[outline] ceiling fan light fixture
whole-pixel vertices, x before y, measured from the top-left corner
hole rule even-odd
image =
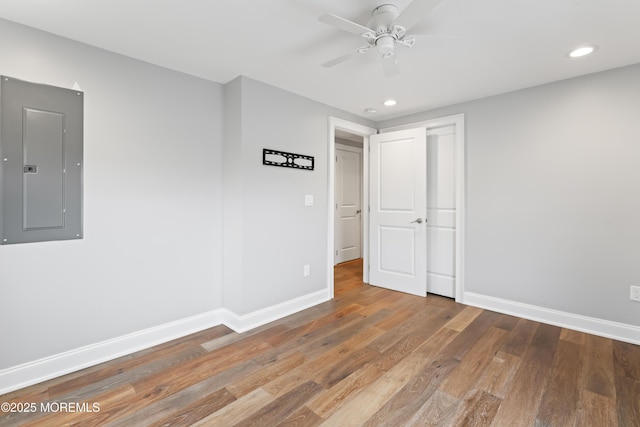
[[[585,45],[572,50],[568,53],[568,57],[571,58],[578,58],[586,56],[593,53],[596,50],[596,46],[590,45]]]
[[[393,52],[395,47],[395,39],[391,36],[381,36],[376,41],[376,46],[380,54],[384,56],[389,54]]]
[[[384,105],[388,107],[389,107],[397,105],[397,101],[393,99],[388,99],[384,101],[383,104]]]

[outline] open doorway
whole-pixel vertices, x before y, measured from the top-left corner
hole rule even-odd
[[[362,270],[363,238],[364,234],[362,217],[363,201],[362,197],[363,185],[363,136],[354,134],[337,128],[335,134],[335,160],[334,189],[335,193],[334,214],[335,219],[334,228],[334,289],[336,296],[362,286]]]
[[[369,136],[378,133],[376,129],[334,117],[329,117],[328,158],[333,160],[328,163],[328,188],[329,192],[328,209],[329,227],[327,251],[328,255],[327,263],[328,271],[327,289],[329,298],[334,298],[334,267],[337,263],[340,249],[336,255],[336,224],[339,220],[337,213],[336,182],[336,164],[337,148],[347,153],[358,152],[360,158],[359,163],[352,154],[344,154],[344,158],[350,158],[354,162],[360,165],[359,180],[353,182],[359,182],[360,196],[349,196],[354,200],[359,199],[359,206],[350,206],[344,207],[352,210],[351,215],[354,223],[360,223],[354,230],[358,230],[359,236],[355,237],[360,247],[359,256],[356,260],[361,259],[361,263],[366,267],[368,258],[368,235],[362,231],[368,228],[368,215],[365,207],[368,206],[368,184],[367,180],[368,168],[368,142]],[[342,246],[345,250],[343,254],[346,258],[341,258],[345,260],[358,255],[356,250],[348,250],[349,244]],[[361,281],[367,282],[368,276],[366,268],[360,268]],[[344,224],[338,224],[339,230],[344,229]],[[352,242],[355,238],[351,236]]]

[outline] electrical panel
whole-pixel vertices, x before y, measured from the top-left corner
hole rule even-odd
[[[78,239],[83,238],[82,221],[83,191],[82,187],[83,153],[83,92],[41,84],[31,83],[5,76],[0,77],[0,244],[7,244]]]

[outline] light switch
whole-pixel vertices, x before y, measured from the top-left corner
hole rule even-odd
[[[313,206],[314,202],[314,200],[313,195],[305,195],[305,206]]]

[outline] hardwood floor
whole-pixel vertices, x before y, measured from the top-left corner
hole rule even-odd
[[[241,335],[221,326],[0,397],[0,402],[32,405],[36,412],[0,413],[0,426],[190,426],[426,426],[640,426],[640,347],[458,304],[451,300],[431,295],[425,299],[365,285],[361,281],[362,262],[352,262],[336,267],[336,299]],[[59,406],[77,401],[77,408]]]

